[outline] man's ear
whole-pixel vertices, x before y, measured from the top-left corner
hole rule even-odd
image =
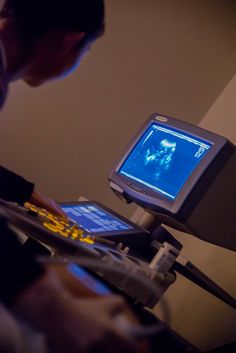
[[[83,40],[86,34],[85,32],[67,32],[64,37],[64,44],[65,48],[69,51],[70,50],[76,46],[79,47],[80,42]]]

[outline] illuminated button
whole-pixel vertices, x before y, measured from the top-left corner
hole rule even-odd
[[[95,243],[93,239],[90,237],[88,236],[84,238],[82,236],[80,239],[81,242],[89,244],[94,244]]]
[[[43,225],[44,227],[55,233],[58,233],[58,230],[56,226],[50,223],[44,222]]]
[[[64,221],[61,221],[61,225],[62,224],[65,226],[69,226],[69,223]]]
[[[45,211],[41,210],[37,212],[39,213],[38,214],[41,216],[46,217],[47,215],[47,213]]]
[[[60,230],[64,230],[66,228],[61,222],[57,220],[53,220],[53,222],[58,229]]]
[[[46,215],[48,219],[52,220],[56,219],[56,217],[49,213]]]
[[[66,231],[62,230],[58,230],[58,233],[63,236],[65,237],[69,237],[70,231],[64,230]]]

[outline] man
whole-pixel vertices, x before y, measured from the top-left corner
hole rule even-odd
[[[113,313],[123,313],[128,310],[121,299],[116,297],[104,298],[78,298],[68,289],[67,282],[73,287],[81,286],[63,265],[60,269],[48,266],[43,267],[24,249],[2,219],[0,219],[0,235],[1,239],[0,254],[0,300],[5,306],[0,306],[0,332],[10,326],[13,337],[0,334],[0,350],[6,352],[25,352],[27,348],[30,352],[29,341],[25,341],[22,332],[22,328],[11,314],[12,310],[38,330],[43,333],[50,347],[57,352],[75,353],[80,352],[124,352],[133,350],[134,345],[130,338],[118,328],[113,320]],[[104,32],[104,6],[102,0],[5,0],[1,11],[0,30],[0,102],[2,107],[6,98],[9,83],[19,79],[23,80],[32,86],[37,86],[57,77],[62,77],[78,67],[80,62],[96,38]],[[27,200],[58,215],[64,215],[57,204],[35,190],[35,185],[1,166],[0,171],[0,198],[22,204]],[[33,352],[47,350],[47,346],[42,339],[33,348]]]
[[[1,44],[0,48],[1,52],[1,61],[0,70],[1,78],[0,87],[1,91],[0,98],[1,105],[3,104],[8,90],[8,84],[18,79],[22,79],[32,86],[37,86],[55,78],[61,77],[69,73],[74,69],[79,66],[80,61],[89,49],[93,41],[102,34],[104,29],[103,18],[104,11],[102,1],[55,1],[6,0],[1,11],[0,32]],[[22,203],[26,200],[60,215],[63,213],[54,202],[34,190],[34,185],[21,178],[1,167],[0,172],[0,197],[6,200],[14,201]]]

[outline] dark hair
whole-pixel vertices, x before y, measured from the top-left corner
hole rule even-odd
[[[11,17],[16,21],[19,29],[24,37],[33,38],[41,35],[51,29],[66,29],[86,33],[86,38],[94,39],[100,35],[101,35],[104,30],[104,4],[103,0],[5,0],[5,1],[0,13],[2,18]]]

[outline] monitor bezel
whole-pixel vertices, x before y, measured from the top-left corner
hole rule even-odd
[[[123,154],[111,171],[108,177],[111,184],[112,189],[119,193],[119,188],[121,195],[123,193],[128,199],[151,211],[161,212],[168,215],[175,215],[179,213],[184,203],[189,196],[201,177],[227,142],[227,139],[214,133],[193,125],[159,113],[153,113],[140,128],[131,140],[128,146]],[[171,199],[166,197],[157,191],[152,190],[146,186],[118,172],[144,134],[153,123],[156,123],[166,128],[173,128],[183,133],[191,134],[193,137],[202,139],[212,145],[208,151],[203,157],[181,189],[175,199]]]
[[[95,232],[87,232],[86,230],[86,234],[102,237],[109,237],[127,235],[140,235],[145,233],[145,230],[140,227],[128,219],[112,210],[100,202],[92,200],[87,200],[89,201],[73,201],[61,202],[59,203],[60,207],[67,206],[71,206],[73,207],[79,205],[94,205],[99,207],[109,213],[113,216],[119,219],[125,223],[126,223],[133,228],[131,229],[121,230],[117,231]]]

